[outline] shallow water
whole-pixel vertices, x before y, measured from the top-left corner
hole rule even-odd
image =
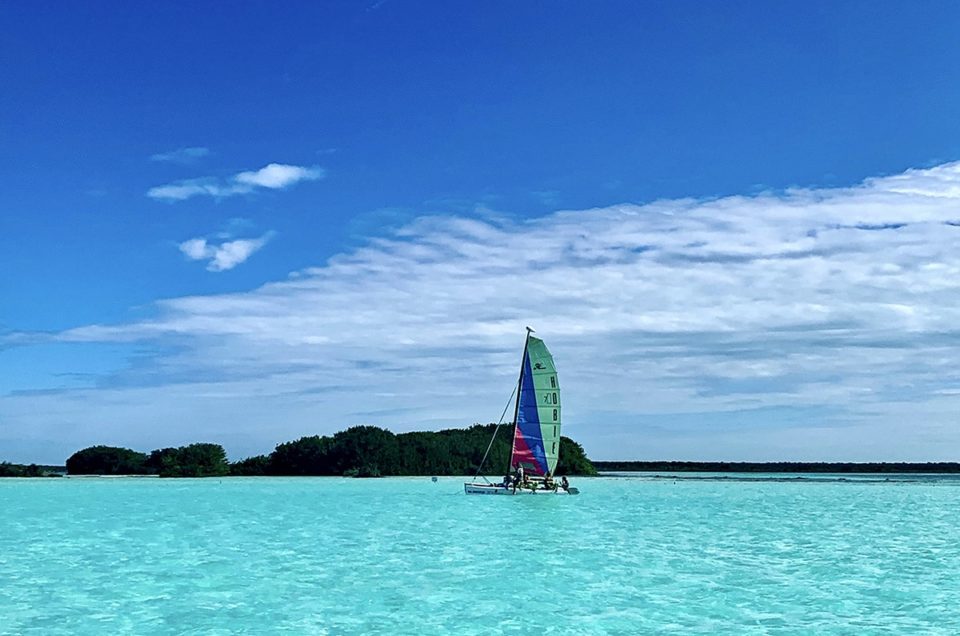
[[[218,480],[101,479],[0,479],[0,634],[498,634],[956,634],[960,628],[960,482],[951,479],[910,481],[757,481],[654,479],[647,477],[575,479],[583,494],[577,497],[466,497],[459,479],[238,478]]]

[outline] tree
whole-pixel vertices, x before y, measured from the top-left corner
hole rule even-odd
[[[209,443],[196,443],[184,447],[160,449],[152,452],[147,462],[149,466],[157,472],[160,477],[204,477],[229,475],[230,467],[226,459],[226,453],[221,445]]]
[[[0,462],[0,477],[20,477],[24,476],[24,467],[20,465],[14,464],[7,462]]]
[[[456,466],[458,458],[452,451],[447,437],[432,432],[411,432],[397,435],[399,458],[399,469],[397,474],[406,475],[434,475],[457,474]]]
[[[556,472],[559,475],[578,475],[593,476],[597,475],[597,469],[587,457],[581,445],[567,437],[561,436],[560,445],[560,456]]]
[[[168,476],[172,474],[180,472],[179,460],[179,456],[176,448],[154,449],[150,454],[146,463],[151,473],[160,475],[161,474]]]
[[[330,450],[330,459],[332,467],[341,474],[374,477],[399,474],[400,462],[399,446],[395,434],[387,430],[372,426],[356,426],[337,433],[333,437]]]
[[[99,445],[80,450],[66,460],[67,473],[77,475],[121,475],[125,474],[136,475],[149,473],[146,454],[124,448]]]
[[[235,462],[230,464],[230,474],[234,476],[261,476],[269,474],[270,464],[270,457],[266,455],[259,455]]]
[[[330,449],[332,441],[329,437],[311,436],[278,445],[269,457],[267,469],[269,474],[302,476],[307,475],[331,475],[335,474],[330,466]]]

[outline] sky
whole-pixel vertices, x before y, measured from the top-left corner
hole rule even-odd
[[[418,2],[398,0],[268,3],[15,2],[0,2],[0,461],[60,463],[77,449],[98,443],[148,450],[200,441],[221,443],[232,460],[270,451],[278,443],[366,423],[400,431],[433,430],[497,421],[515,384],[527,324],[553,351],[563,389],[564,429],[595,459],[890,461],[958,461],[960,452],[960,5],[952,2]]]

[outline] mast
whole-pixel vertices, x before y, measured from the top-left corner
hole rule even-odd
[[[514,421],[514,436],[511,442],[511,465],[508,466],[508,470],[513,470],[512,461],[513,453],[515,446],[517,432],[519,408],[526,360],[530,334],[535,331],[527,325],[523,355],[522,353],[520,371],[517,388],[513,423]]]

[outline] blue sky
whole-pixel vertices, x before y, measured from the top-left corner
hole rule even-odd
[[[270,4],[1,3],[0,13],[0,460],[58,462],[83,445],[112,442],[146,450],[199,440],[222,442],[234,458],[270,450],[278,442],[365,422],[409,431],[496,420],[509,393],[525,324],[534,325],[551,346],[563,376],[566,428],[596,458],[883,460],[956,459],[960,453],[956,323],[960,304],[960,77],[960,8],[955,3],[623,2],[434,3],[389,1]]]

